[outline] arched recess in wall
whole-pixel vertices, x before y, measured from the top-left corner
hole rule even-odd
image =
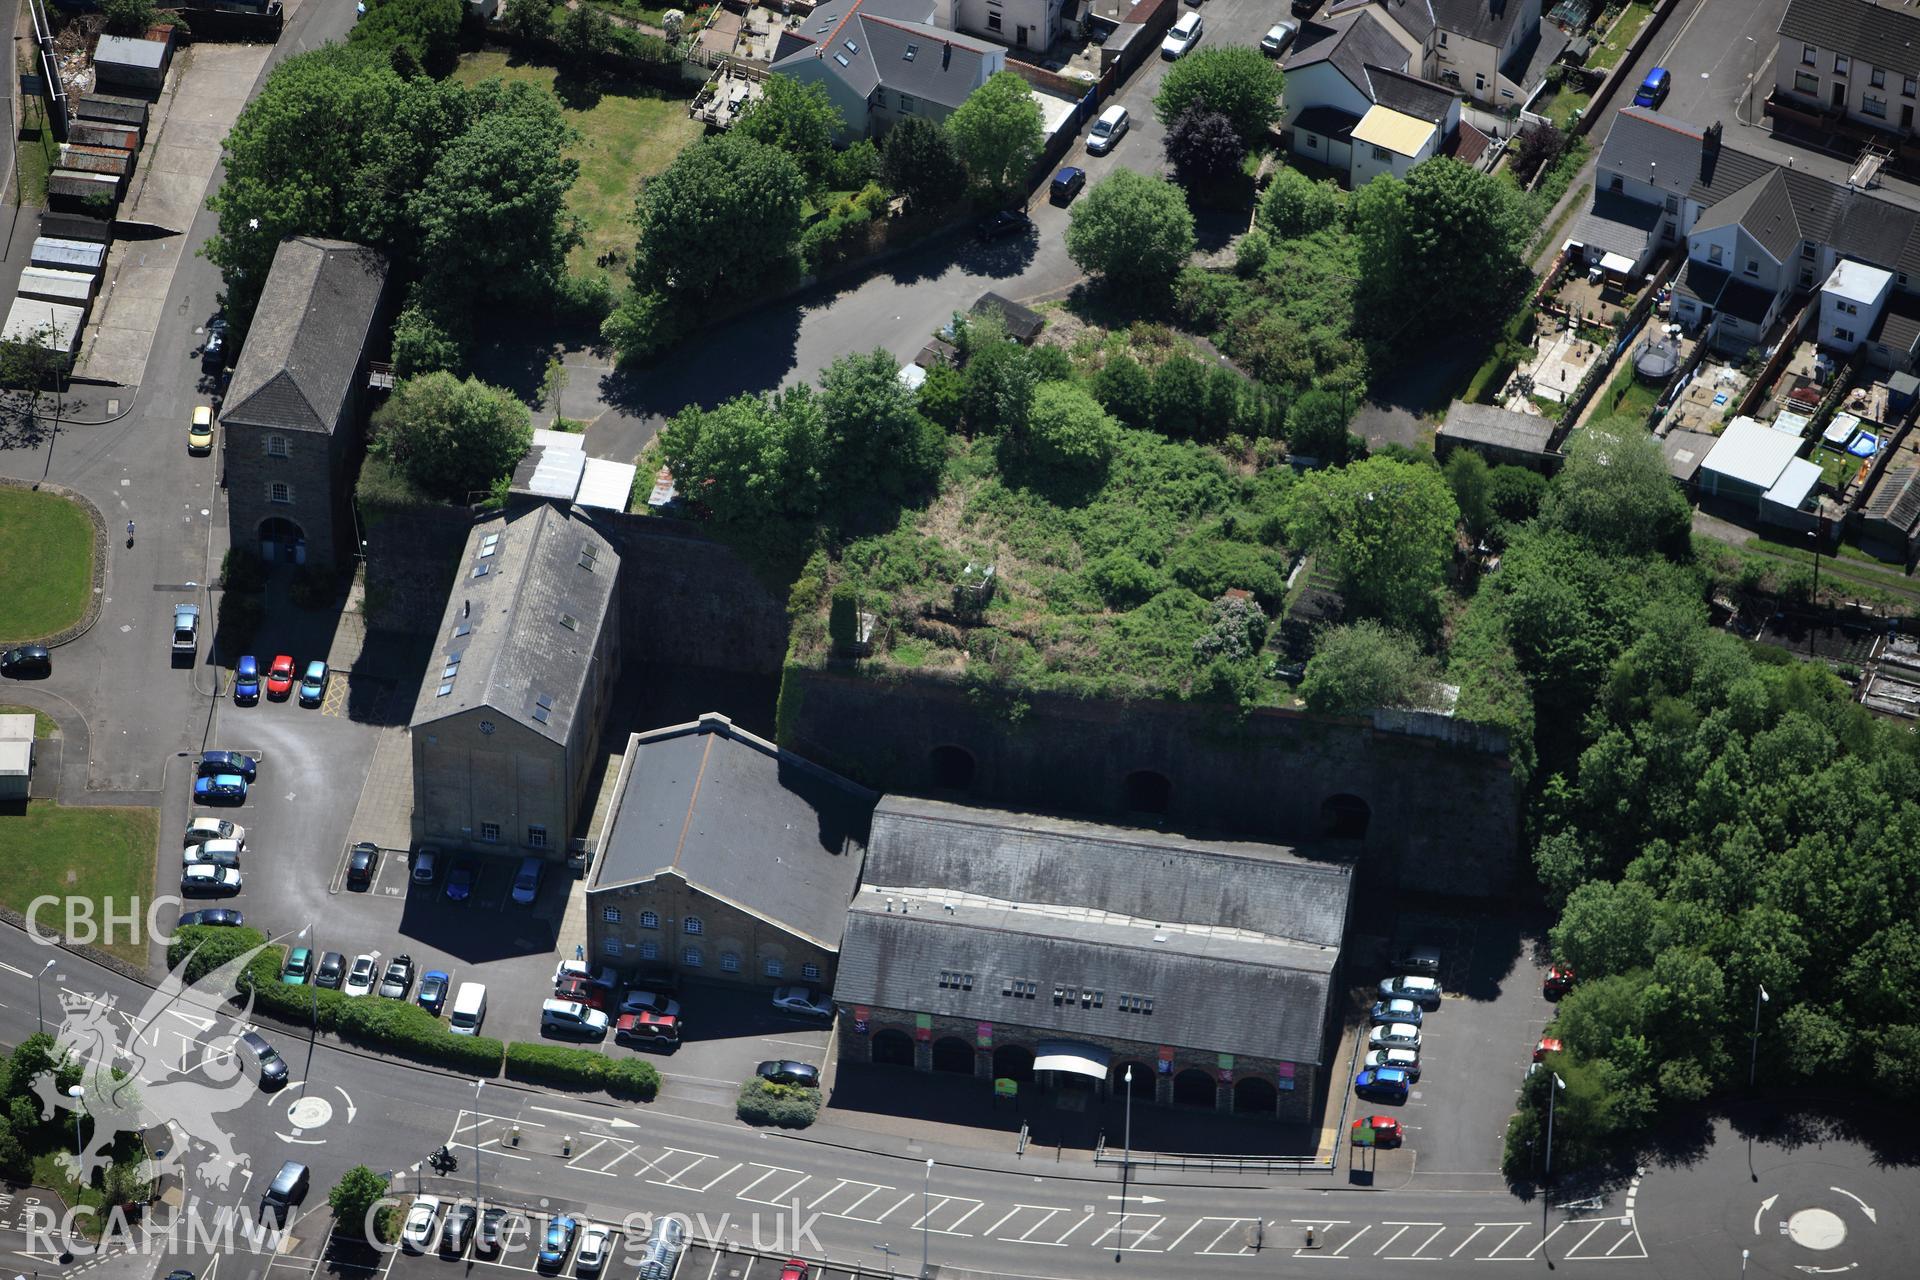
[[[1328,798],[1321,806],[1321,827],[1323,836],[1338,839],[1365,839],[1371,819],[1371,808],[1363,799],[1351,794],[1339,794]]]
[[[1239,1113],[1274,1115],[1277,1102],[1277,1090],[1275,1085],[1265,1077],[1249,1075],[1239,1079],[1234,1083],[1233,1092],[1234,1112]]]
[[[1137,770],[1127,775],[1124,787],[1124,807],[1130,812],[1163,815],[1168,812],[1171,798],[1171,782],[1164,774],[1151,770]]]
[[[1111,1068],[1109,1077],[1114,1096],[1120,1099],[1130,1091],[1136,1100],[1149,1101],[1153,1100],[1155,1072],[1152,1065],[1144,1061],[1116,1062]],[[1128,1066],[1132,1068],[1131,1084],[1127,1082]]]
[[[904,1031],[890,1028],[876,1032],[873,1037],[872,1050],[872,1061],[878,1064],[912,1067],[914,1058],[912,1039]]]
[[[964,791],[972,788],[976,770],[976,763],[973,754],[960,746],[942,745],[934,748],[929,755],[929,767],[932,785],[938,789]]]
[[[993,1074],[995,1079],[1009,1079],[1019,1081],[1029,1081],[1033,1079],[1034,1053],[1025,1046],[1014,1044],[996,1046],[993,1055]]]
[[[954,1037],[947,1037],[935,1041],[932,1047],[932,1067],[933,1071],[972,1075],[974,1068],[974,1048],[964,1040]]]
[[[1212,1074],[1199,1068],[1188,1068],[1175,1076],[1173,1084],[1173,1100],[1176,1105],[1213,1109],[1216,1104],[1215,1080]]]

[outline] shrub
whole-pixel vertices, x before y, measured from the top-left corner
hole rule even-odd
[[[1248,590],[1264,604],[1276,607],[1285,595],[1285,581],[1271,553],[1243,543],[1195,538],[1184,543],[1169,557],[1168,568],[1173,581],[1205,599],[1215,599],[1234,587]]]
[[[657,1095],[661,1082],[660,1072],[652,1063],[639,1058],[622,1058],[614,1061],[607,1075],[607,1090],[615,1096],[649,1102]]]
[[[1108,553],[1092,563],[1087,570],[1088,583],[1108,607],[1117,610],[1131,609],[1150,599],[1163,588],[1164,582],[1160,574],[1134,556],[1120,550]]]
[[[1284,238],[1306,235],[1332,226],[1343,216],[1345,208],[1345,197],[1331,181],[1315,182],[1296,169],[1280,168],[1273,176],[1259,206],[1259,223],[1272,234]]]
[[[835,653],[841,656],[854,655],[858,641],[858,591],[852,583],[836,583],[832,590],[829,612],[828,631]]]
[[[742,1083],[737,1096],[736,1115],[746,1123],[770,1125],[785,1128],[805,1128],[816,1119],[820,1104],[817,1090],[795,1086],[781,1085],[755,1078]]]
[[[1236,247],[1236,270],[1242,277],[1256,274],[1265,267],[1272,253],[1272,240],[1266,231],[1256,228],[1243,236]]]
[[[659,292],[640,292],[626,296],[601,325],[601,335],[623,363],[649,359],[679,341],[691,327],[690,320],[667,294]]]
[[[577,1089],[599,1089],[607,1086],[613,1060],[596,1050],[538,1043],[514,1042],[507,1045],[505,1051],[506,1076],[510,1079]]]

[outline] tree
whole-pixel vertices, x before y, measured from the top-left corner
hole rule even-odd
[[[463,8],[460,0],[378,0],[349,31],[349,43],[366,48],[378,57],[403,48],[418,67],[441,74],[450,69],[457,56],[457,44]]]
[[[1508,464],[1492,467],[1489,473],[1489,500],[1495,513],[1504,521],[1517,524],[1532,520],[1545,502],[1550,487],[1545,477],[1528,468]]]
[[[1552,955],[1575,966],[1584,979],[1623,974],[1648,963],[1652,954],[1652,923],[1656,915],[1657,901],[1651,889],[1633,881],[1610,882],[1598,881],[1577,887],[1568,896],[1559,920],[1550,931]]]
[[[1383,707],[1430,707],[1436,704],[1437,668],[1409,634],[1384,627],[1371,619],[1327,628],[1319,634],[1300,687],[1301,696],[1310,710],[1333,714],[1362,712]]]
[[[1128,427],[1144,429],[1153,425],[1152,379],[1143,366],[1129,354],[1122,352],[1111,357],[1095,374],[1092,383],[1093,395],[1103,408]]]
[[[1551,484],[1543,515],[1547,522],[1576,535],[1604,553],[1638,555],[1660,550],[1685,553],[1692,511],[1669,475],[1661,446],[1634,420],[1616,418],[1593,424],[1569,440],[1566,461]]]
[[[1207,373],[1206,367],[1183,351],[1166,359],[1155,372],[1152,389],[1153,427],[1163,434],[1178,438],[1191,438],[1200,434]]]
[[[335,1225],[350,1233],[372,1238],[372,1214],[376,1204],[387,1192],[390,1180],[364,1165],[357,1165],[345,1172],[329,1193],[328,1198]]]
[[[1226,116],[1244,147],[1266,131],[1279,116],[1279,100],[1285,78],[1277,64],[1252,46],[1217,46],[1197,50],[1176,61],[1166,72],[1154,101],[1156,116],[1169,130],[1197,99],[1204,99],[1213,110]]]
[[[508,30],[524,41],[541,41],[550,38],[553,32],[552,7],[548,0],[507,0],[502,20]]]
[[[581,3],[568,10],[554,31],[554,38],[563,56],[576,71],[591,71],[596,63],[612,50],[614,37],[611,21],[603,11],[588,4]]]
[[[823,485],[839,492],[841,503],[875,492],[896,500],[932,482],[944,456],[944,433],[920,413],[914,393],[899,379],[896,359],[882,348],[869,353],[841,356],[822,373],[819,384],[821,474]]]
[[[1288,446],[1293,453],[1316,459],[1325,465],[1341,465],[1354,451],[1355,438],[1348,433],[1349,417],[1339,397],[1323,390],[1313,389],[1306,392],[1293,402],[1286,415],[1285,429]]]
[[[819,400],[805,384],[773,395],[742,394],[708,411],[691,405],[672,418],[660,434],[661,451],[682,492],[695,496],[720,522],[747,525],[808,521],[819,511],[822,491],[822,424]]]
[[[901,193],[917,208],[938,209],[958,200],[966,192],[966,169],[951,134],[943,123],[916,114],[896,121],[886,132],[881,149],[881,174],[888,186]]]
[[[1360,251],[1361,289],[1371,327],[1383,335],[1397,333],[1410,325],[1429,332],[1466,325],[1482,328],[1504,313],[1524,270],[1519,255],[1531,230],[1517,188],[1442,155],[1417,164],[1403,184],[1387,176],[1367,184],[1354,196],[1354,216]]]
[[[1043,116],[1024,79],[1012,71],[1000,71],[974,91],[948,118],[947,128],[973,184],[983,196],[998,201],[1009,199],[1024,183],[1040,153],[1044,141]]]
[[[1289,535],[1295,544],[1312,550],[1323,566],[1338,574],[1349,609],[1399,626],[1419,627],[1429,623],[1435,589],[1441,585],[1451,558],[1459,510],[1438,468],[1373,457],[1342,468],[1311,472],[1290,490]]]
[[[1025,429],[1039,378],[1026,349],[1005,336],[1003,325],[977,317],[968,326],[967,362],[964,369],[964,416],[970,433],[1020,432]]]
[[[1126,169],[1118,169],[1087,192],[1070,210],[1066,239],[1068,252],[1078,266],[1117,287],[1165,287],[1185,264],[1195,248],[1194,220],[1179,189],[1161,179],[1148,177]]]
[[[1529,182],[1544,167],[1552,167],[1565,152],[1569,143],[1568,135],[1550,123],[1542,121],[1527,126],[1521,130],[1515,142],[1512,166],[1516,178],[1523,184]]]
[[[791,269],[807,182],[797,162],[777,149],[729,132],[683,150],[666,170],[646,185],[638,204],[640,237],[630,274],[637,289],[690,299],[765,288],[769,277]]]
[[[406,306],[396,317],[392,339],[392,355],[395,376],[405,379],[431,372],[454,369],[462,356],[461,344],[443,319],[438,307],[430,308],[415,301]]]
[[[1245,154],[1245,146],[1228,117],[1210,108],[1204,98],[1195,98],[1168,128],[1164,141],[1165,153],[1179,180],[1189,186],[1215,183],[1238,174]]]
[[[1491,472],[1483,458],[1472,448],[1459,447],[1449,458],[1444,469],[1450,487],[1461,512],[1461,518],[1470,536],[1478,538],[1488,531],[1493,519]]]
[[[1346,208],[1346,197],[1334,183],[1325,180],[1317,182],[1292,167],[1281,167],[1274,172],[1259,206],[1259,222],[1272,234],[1283,239],[1311,234],[1333,225],[1340,220]]]
[[[1072,382],[1046,381],[1035,387],[1025,432],[1003,436],[1003,446],[1012,442],[1022,461],[1030,465],[1036,476],[1047,479],[1063,474],[1082,478],[1103,476],[1118,444],[1118,426],[1085,389]]]
[[[104,0],[101,7],[107,33],[126,36],[142,37],[153,24],[156,11],[153,0]]]
[[[512,393],[469,377],[463,381],[448,372],[437,372],[397,382],[390,399],[374,416],[370,451],[403,471],[419,491],[457,503],[467,503],[508,475],[532,443],[530,411]]]
[[[784,152],[797,162],[814,190],[824,185],[834,158],[834,141],[846,126],[844,115],[829,97],[824,82],[803,82],[780,72],[765,77],[762,94],[735,123],[733,132]]]

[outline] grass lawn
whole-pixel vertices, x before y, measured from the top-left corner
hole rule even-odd
[[[1658,401],[1663,389],[1635,376],[1631,357],[1622,360],[1619,371],[1603,393],[1606,416],[1628,416],[1643,421],[1649,416]]]
[[[1537,113],[1547,116],[1555,126],[1564,131],[1570,127],[1575,117],[1574,112],[1583,110],[1590,104],[1592,95],[1587,90],[1564,87],[1549,96],[1544,103],[1536,106]]]
[[[582,220],[585,243],[572,252],[570,266],[579,271],[601,270],[617,280],[624,277],[624,266],[598,267],[599,258],[613,251],[630,258],[637,234],[632,219],[641,181],[664,170],[681,150],[702,136],[703,126],[687,116],[688,101],[644,86],[608,85],[583,108],[567,106],[568,96],[557,92],[566,122],[580,134],[567,153],[579,162],[580,174],[569,195],[569,206]],[[554,67],[514,61],[501,51],[487,50],[462,57],[454,78],[469,85],[494,77],[538,85],[554,93],[558,74]]]
[[[62,805],[36,799],[20,810],[0,811],[0,848],[7,849],[7,875],[0,879],[0,902],[23,914],[34,899],[44,895],[93,900],[95,923],[103,922],[108,899],[118,914],[137,908],[143,919],[151,895],[159,812],[152,808]],[[148,956],[145,938],[129,941],[123,929],[104,950],[130,962],[144,965]],[[49,929],[64,928],[65,912],[58,908],[39,917]]]
[[[51,493],[0,486],[0,644],[44,638],[75,624],[83,615],[91,592],[94,530],[82,507]]]
[[[1845,483],[1863,466],[1863,460],[1843,451],[1823,447],[1815,448],[1812,458],[1821,468],[1823,482],[1837,491],[1844,488]]]
[[[1593,69],[1605,70],[1614,66],[1651,15],[1652,6],[1649,0],[1634,0],[1621,13],[1609,31],[1605,40],[1589,57],[1587,65]]]
[[[41,739],[49,738],[57,723],[50,717],[32,708],[21,706],[0,704],[0,715],[11,714],[32,714],[35,718],[35,737]]]

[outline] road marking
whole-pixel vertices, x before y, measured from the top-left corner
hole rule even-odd
[[[585,1123],[602,1123],[601,1118],[537,1105],[533,1105],[528,1109],[536,1111],[579,1121]]]
[[[1519,1233],[1527,1228],[1531,1224],[1523,1222],[1521,1223],[1496,1223],[1478,1224],[1486,1227],[1497,1228],[1505,1226],[1512,1229],[1485,1255],[1479,1256],[1474,1260],[1483,1261],[1508,1260],[1525,1260],[1518,1258],[1501,1258],[1497,1256]]]
[[[1637,1240],[1638,1236],[1637,1230],[1630,1229],[1611,1247],[1607,1251],[1606,1256],[1610,1257],[1615,1256],[1617,1250],[1630,1240]]]
[[[610,1140],[604,1136],[598,1138],[593,1144],[569,1159],[566,1167],[573,1168],[584,1167],[579,1163]],[[598,1173],[603,1171],[598,1169],[586,1170]]]
[[[812,1179],[812,1175],[797,1170],[755,1162],[748,1162],[752,1166],[766,1171],[734,1194],[736,1199],[753,1203],[758,1203],[784,1208],[794,1201],[799,1188]],[[794,1179],[780,1190],[766,1195],[756,1196],[748,1194],[763,1183],[779,1174],[791,1175]]]
[[[1471,1242],[1484,1229],[1486,1224],[1476,1224],[1472,1232],[1467,1235],[1448,1255],[1448,1257],[1455,1256]]]
[[[1211,1222],[1220,1222],[1226,1224],[1205,1247],[1196,1251],[1199,1256],[1251,1256],[1254,1252],[1251,1244],[1243,1240],[1236,1248],[1225,1250],[1218,1247],[1238,1230],[1243,1236],[1246,1229],[1261,1222],[1256,1218],[1237,1218],[1203,1217],[1198,1219],[1195,1225]],[[1180,1241],[1176,1240],[1174,1244],[1167,1248],[1171,1253]]]
[[[1753,1225],[1754,1234],[1757,1236],[1761,1234],[1761,1224],[1763,1216],[1769,1211],[1779,1198],[1778,1193],[1762,1201],[1754,1216]]]
[[[1113,1237],[1116,1252],[1165,1252],[1164,1248],[1149,1244],[1154,1235],[1167,1221],[1166,1215],[1111,1211],[1109,1215],[1120,1220],[1092,1242],[1092,1247],[1100,1248],[1108,1237]],[[1130,1220],[1138,1218],[1151,1219],[1151,1224],[1141,1228]]]
[[[973,1233],[957,1231],[957,1227],[981,1208],[985,1202],[968,1197],[959,1197],[934,1194],[929,1198],[940,1203],[931,1207],[916,1221],[909,1226],[909,1230],[919,1231],[924,1229],[934,1234],[940,1234],[971,1237]],[[963,1203],[971,1205],[950,1227],[945,1228],[929,1225],[953,1203]]]
[[[1531,1259],[1536,1254],[1568,1224],[1566,1222],[1557,1223],[1524,1255],[1526,1259]]]
[[[1875,1210],[1857,1195],[1837,1186],[1830,1186],[1830,1190],[1847,1197],[1857,1203],[1869,1220],[1877,1225],[1877,1216]]]
[[[1095,1216],[1092,1210],[1084,1211],[1081,1217],[1055,1238],[1039,1238],[1039,1233],[1060,1215],[1083,1212],[1066,1207],[1017,1204],[1003,1218],[983,1230],[980,1235],[1008,1242],[1040,1245],[1050,1247],[1064,1247],[1068,1238]],[[1041,1215],[1020,1234],[996,1234],[1008,1220],[1025,1211]]]
[[[1571,1259],[1576,1256],[1589,1239],[1605,1225],[1605,1221],[1598,1221],[1567,1251],[1566,1258]]]
[[[808,1210],[815,1210],[845,1188],[862,1187],[867,1188],[842,1211],[824,1211],[829,1216],[839,1217],[857,1221],[876,1222],[881,1220],[860,1217],[855,1212],[871,1197],[884,1190],[894,1190],[892,1186],[842,1178],[837,1180],[835,1185],[806,1206]]]
[[[1380,1247],[1374,1250],[1373,1256],[1379,1256],[1392,1246],[1408,1228],[1409,1224],[1382,1223],[1383,1226],[1392,1226],[1397,1228]]]
[[[1344,1257],[1345,1251],[1372,1229],[1372,1223],[1364,1226],[1357,1232],[1332,1251],[1328,1256],[1335,1257]]]
[[[1406,1225],[1411,1227],[1430,1226],[1434,1228],[1431,1234],[1417,1246],[1400,1260],[1442,1260],[1437,1257],[1429,1256],[1423,1256],[1423,1251],[1447,1229],[1444,1224],[1436,1223],[1411,1223]]]

